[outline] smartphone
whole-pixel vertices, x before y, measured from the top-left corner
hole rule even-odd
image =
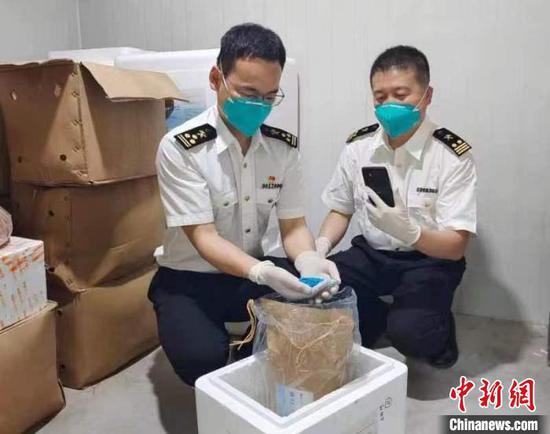
[[[365,185],[369,187],[378,194],[378,195],[388,206],[393,207],[395,206],[393,192],[389,176],[386,168],[379,166],[368,166],[362,168],[362,174]],[[369,197],[370,202],[374,204]]]

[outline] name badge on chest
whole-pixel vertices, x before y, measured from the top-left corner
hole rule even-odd
[[[276,177],[272,175],[271,175],[267,177],[266,181],[261,184],[261,189],[281,189],[283,185],[282,183],[278,182]]]

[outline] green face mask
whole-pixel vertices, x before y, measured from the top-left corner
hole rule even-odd
[[[391,138],[395,138],[408,132],[420,123],[421,113],[418,107],[423,100],[427,92],[428,88],[427,87],[419,102],[414,106],[410,104],[398,103],[387,103],[381,104],[375,107],[375,114],[387,135]]]
[[[222,109],[227,121],[240,132],[247,137],[253,136],[258,130],[270,113],[272,109],[272,105],[259,100],[255,100],[250,98],[240,97],[230,97],[224,101]],[[222,71],[223,84],[229,94],[229,91]]]
[[[247,137],[253,136],[271,112],[272,106],[262,102],[252,102],[245,98],[240,97],[238,98],[228,98],[223,105],[223,112],[228,122],[244,135]]]

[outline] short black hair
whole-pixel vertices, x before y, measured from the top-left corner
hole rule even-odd
[[[430,70],[428,61],[426,57],[421,51],[414,47],[410,46],[399,45],[387,49],[378,56],[371,67],[370,76],[370,81],[372,86],[372,79],[375,73],[380,72],[384,72],[394,68],[402,70],[411,69],[415,72],[417,80],[422,86],[428,86],[430,81]]]
[[[234,26],[225,33],[222,37],[220,51],[217,60],[217,65],[222,68],[224,75],[229,74],[237,59],[243,59],[258,58],[269,61],[277,61],[283,69],[284,68],[286,57],[286,51],[282,41],[278,35],[273,31],[260,25],[253,23],[245,23]]]

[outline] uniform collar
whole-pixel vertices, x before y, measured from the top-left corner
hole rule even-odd
[[[420,126],[410,139],[401,147],[414,157],[415,159],[420,160],[422,155],[422,152],[435,127],[427,115]],[[375,138],[377,147],[385,147],[389,152],[393,150],[388,142],[387,136],[381,127]]]
[[[227,149],[229,143],[236,141],[236,139],[225,124],[220,115],[217,106],[213,105],[210,109],[208,121],[216,130],[217,135],[215,141],[215,147],[218,154],[222,152]]]
[[[254,137],[257,141],[258,142],[258,146],[262,146],[265,150],[269,152],[270,150],[270,148],[267,139],[261,132],[261,130],[258,130]],[[253,142],[254,144],[254,139]]]
[[[208,119],[209,123],[213,125],[216,130],[217,134],[215,141],[216,150],[218,154],[227,149],[228,145],[232,145],[238,147],[240,146],[237,139],[231,132],[223,120],[216,105],[211,107]],[[259,129],[252,137],[250,148],[251,151],[259,146],[262,146],[267,149],[267,143],[264,136],[261,133]]]

